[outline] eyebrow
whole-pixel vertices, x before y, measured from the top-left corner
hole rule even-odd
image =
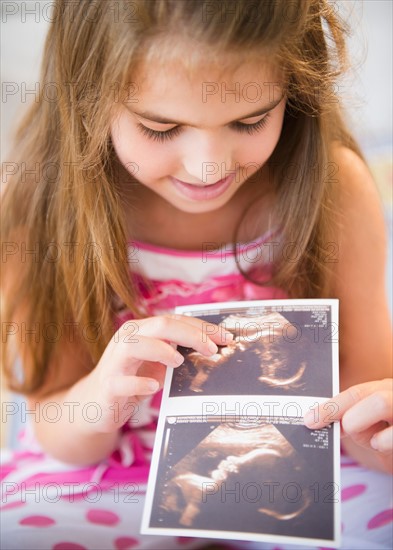
[[[158,115],[146,110],[139,112],[132,110],[124,104],[127,109],[131,112],[143,118],[152,122],[160,123],[165,124],[173,124],[192,127],[196,127],[195,125],[188,122],[182,121],[172,120]],[[234,123],[244,119],[250,118],[262,115],[274,109],[282,100],[284,96],[281,96],[281,98],[256,111],[247,114],[243,116],[231,121],[225,124]]]

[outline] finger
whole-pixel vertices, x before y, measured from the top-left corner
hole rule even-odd
[[[386,422],[379,422],[362,431],[358,432],[354,432],[350,431],[346,432],[343,428],[341,422],[341,437],[348,437],[358,445],[362,447],[369,448],[370,446],[370,441],[374,435],[386,427]]]
[[[349,434],[355,434],[366,430],[378,422],[385,421],[392,424],[393,416],[393,393],[380,390],[366,397],[357,403],[344,414],[342,418],[342,423],[344,431]]]
[[[319,429],[326,426],[335,421],[341,420],[341,419],[346,412],[357,403],[366,397],[379,389],[381,385],[380,381],[373,381],[360,384],[351,387],[332,398],[332,399],[321,404],[317,407],[310,410],[304,417],[304,423],[308,428]]]
[[[164,383],[166,371],[166,367],[162,363],[145,361],[138,370],[138,376],[142,377],[153,378],[159,382],[159,388],[162,388]]]
[[[393,451],[393,426],[390,426],[379,432],[373,436],[370,442],[371,447],[380,452],[387,453]]]
[[[135,375],[144,361],[155,362],[159,362],[174,368],[178,366],[184,362],[184,357],[175,349],[169,344],[157,338],[153,338],[140,335],[133,337],[132,341],[125,338],[117,345],[114,353],[118,356],[114,362],[121,371],[130,374]]]
[[[197,328],[201,328],[203,336],[206,338],[208,337],[219,345],[224,345],[233,340],[234,336],[233,332],[226,330],[224,324],[218,324],[212,323],[200,318],[191,316],[176,314],[170,314],[169,316],[180,321],[188,323],[193,326]]]
[[[218,324],[220,325],[193,316],[177,314],[169,314],[165,316],[181,322],[186,323],[197,328],[201,330],[203,335],[204,339],[209,338],[216,342],[219,345],[223,345],[227,342],[231,341],[234,337],[233,333],[225,329],[224,325]]]
[[[140,395],[150,395],[159,390],[159,383],[156,379],[137,376],[113,376],[108,384],[108,390],[112,396],[121,397],[128,397]]]
[[[138,321],[131,321],[124,323],[119,331],[123,334],[123,341],[131,343],[138,343],[142,337],[147,336],[153,338],[172,342],[178,345],[195,349],[204,355],[210,356],[217,352],[218,349],[216,344],[208,335],[208,333],[212,334],[212,331],[208,330],[212,323],[204,324],[201,320],[195,319],[191,321],[186,317],[186,321],[181,320],[166,316],[158,316],[146,319],[141,323]],[[155,360],[160,360],[158,356],[144,359]]]

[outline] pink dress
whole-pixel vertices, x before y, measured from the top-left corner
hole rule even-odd
[[[148,536],[139,534],[144,497],[160,401],[160,393],[143,402],[123,430],[119,448],[106,460],[92,467],[75,467],[58,461],[45,454],[34,439],[30,425],[23,430],[18,450],[2,452],[1,549],[51,550],[146,549],[202,548],[213,543],[232,549],[248,548],[272,550],[296,548],[300,546],[234,541],[222,541],[181,537]],[[129,244],[129,264],[141,293],[141,305],[148,316],[172,311],[175,306],[225,301],[286,298],[285,292],[277,288],[256,285],[246,280],[238,271],[234,252],[224,246],[216,251],[208,242],[203,252],[182,251],[158,247],[135,241]],[[390,477],[366,470],[343,456],[342,473],[343,526],[344,544],[342,548],[354,549],[359,548],[370,549],[391,548],[392,505],[390,499]],[[258,240],[236,246],[236,253],[242,269],[262,281],[269,281],[272,246],[277,240],[277,233],[269,232]],[[119,305],[117,327],[133,317]],[[142,281],[145,276],[152,282],[149,290]]]

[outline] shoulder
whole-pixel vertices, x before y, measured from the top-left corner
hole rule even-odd
[[[381,200],[370,170],[364,161],[353,151],[344,147],[337,147],[333,152],[332,158],[335,165],[337,184],[333,207],[335,212],[337,223],[336,229],[337,247],[341,266],[346,269],[351,263],[373,258],[377,261],[375,265],[375,270],[380,269],[385,261],[386,251],[386,230]]]
[[[332,297],[339,298],[340,310],[340,349],[341,363],[347,374],[343,386],[368,381],[369,377],[382,378],[388,375],[388,361],[390,336],[390,316],[387,303],[386,288],[386,230],[382,206],[377,189],[367,165],[355,152],[343,147],[339,147],[334,150],[332,158],[336,165],[337,190],[332,207],[337,220],[334,232],[334,243],[337,253],[331,268],[332,276]]]
[[[353,151],[348,148],[342,146],[335,148],[332,152],[332,157],[335,167],[335,174],[338,181],[338,189],[337,200],[338,214],[344,214],[348,222],[342,221],[348,227],[350,221],[355,222],[362,218],[364,224],[366,220],[371,227],[372,222],[381,223],[383,219],[380,197],[371,173],[365,162]],[[364,219],[364,214],[367,214],[367,220]]]

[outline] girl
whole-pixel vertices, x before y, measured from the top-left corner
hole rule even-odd
[[[388,478],[383,472],[391,468],[392,434],[392,389],[389,380],[389,318],[384,291],[384,226],[376,190],[358,147],[345,126],[334,84],[345,67],[344,27],[333,5],[324,0],[265,1],[143,0],[56,1],[45,48],[40,101],[33,104],[17,135],[15,172],[6,185],[2,205],[4,251],[2,291],[4,309],[3,362],[9,388],[25,394],[31,421],[24,435],[24,447],[4,464],[2,548],[145,548],[204,547],[206,541],[139,536],[140,516],[159,401],[157,397],[166,365],[177,366],[184,360],[175,349],[179,344],[211,357],[227,338],[225,334],[208,337],[202,321],[172,314],[176,305],[246,299],[335,297],[340,299],[341,385],[336,416],[343,428],[343,494],[366,491],[367,502],[343,503],[345,548],[390,548],[388,516]],[[323,414],[308,419],[309,427],[323,425]]]

